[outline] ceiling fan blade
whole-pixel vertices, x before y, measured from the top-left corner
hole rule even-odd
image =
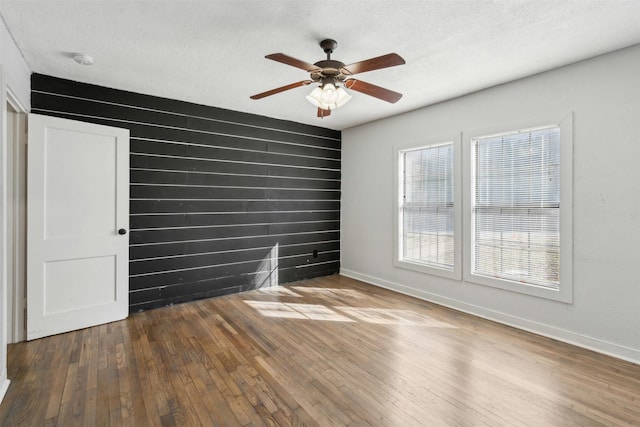
[[[397,102],[402,96],[402,94],[359,80],[353,79],[349,79],[345,81],[345,87],[388,102],[393,103]]]
[[[320,68],[314,65],[298,59],[289,56],[281,53],[273,53],[275,54],[266,55],[265,58],[269,59],[299,68],[309,72],[316,71],[320,70]]]
[[[305,80],[297,82],[261,93],[249,97],[255,100],[263,98],[272,95],[292,89],[312,83],[312,80]]]
[[[331,114],[331,110],[327,109],[318,108],[317,111],[317,117],[321,118],[329,116]]]
[[[381,56],[362,61],[347,65],[341,68],[341,72],[346,75],[351,75],[384,68],[405,64],[404,59],[394,52],[386,55]]]

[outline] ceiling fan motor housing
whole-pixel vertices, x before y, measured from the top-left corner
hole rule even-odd
[[[327,78],[330,78],[331,82],[340,81],[344,81],[346,77],[341,70],[345,64],[340,61],[332,60],[330,57],[333,52],[337,47],[337,42],[332,39],[325,39],[320,42],[320,46],[327,55],[327,59],[315,63],[314,65],[321,69],[310,73],[311,79],[315,82],[327,80]]]
[[[342,67],[344,67],[344,63],[334,60],[325,60],[321,61],[317,61],[314,65],[321,69],[310,73],[311,79],[314,81],[319,81],[326,77],[331,77],[337,80],[343,81],[346,77],[341,71]]]

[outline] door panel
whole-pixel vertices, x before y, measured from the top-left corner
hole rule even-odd
[[[47,208],[45,234],[47,239],[98,236],[110,236],[117,225],[115,214],[117,201],[116,182],[113,176],[117,158],[118,138],[96,134],[89,134],[57,129],[48,129],[44,147],[45,153],[45,204]],[[82,209],[69,209],[79,199],[83,201]],[[86,161],[92,158],[99,161]]]
[[[70,260],[52,261],[46,262],[44,269],[44,293],[45,297],[44,312],[45,316],[79,309],[96,307],[101,305],[115,302],[117,294],[115,271],[115,256],[104,256]],[[74,286],[74,283],[68,280],[68,276],[73,276],[75,280],[84,286]]]
[[[129,134],[128,130],[32,114],[29,116],[27,246],[27,340],[118,320],[125,318],[128,312],[128,234],[118,235],[118,229],[128,230],[129,184]]]

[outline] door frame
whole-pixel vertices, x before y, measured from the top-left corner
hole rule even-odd
[[[8,343],[14,343],[26,340],[26,191],[26,177],[27,111],[9,87],[6,87],[5,102],[4,126],[7,151],[6,164],[8,181],[13,185],[5,187],[5,198],[4,202],[7,209],[6,239],[7,255],[12,254],[7,260],[7,275],[6,279],[7,289],[7,335]],[[9,122],[13,118],[12,135],[8,134]],[[9,234],[9,228],[14,231]],[[8,210],[13,207],[11,214]],[[13,197],[13,204],[9,201]]]

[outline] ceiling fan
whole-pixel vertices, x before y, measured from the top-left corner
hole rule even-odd
[[[352,98],[344,88],[356,91],[394,104],[401,98],[402,94],[350,77],[359,73],[405,64],[404,59],[395,53],[385,55],[346,65],[339,61],[331,59],[331,55],[337,47],[337,41],[330,39],[326,39],[320,42],[321,47],[327,56],[326,60],[322,60],[312,64],[297,59],[281,53],[269,54],[266,58],[302,69],[310,73],[310,79],[304,80],[264,92],[251,96],[250,99],[259,99],[302,86],[314,83],[321,83],[306,98],[317,107],[317,116],[321,118],[329,116],[332,110],[343,105]]]

